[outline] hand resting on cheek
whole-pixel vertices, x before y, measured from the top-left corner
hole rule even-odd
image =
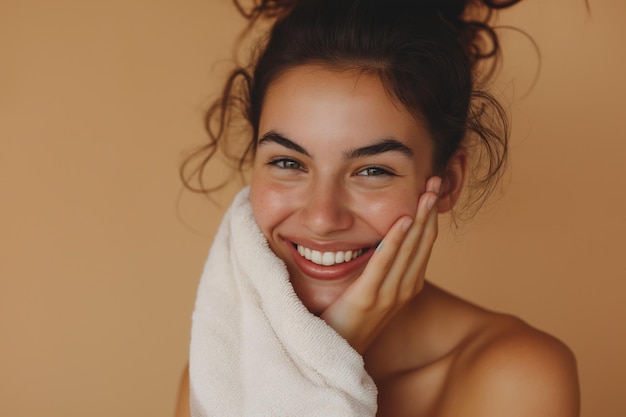
[[[441,186],[441,178],[433,177],[427,181],[426,191],[420,196],[415,220],[405,216],[395,222],[377,249],[360,277],[322,313],[321,317],[350,343],[357,352],[363,354],[373,340],[398,311],[414,298],[423,288],[428,261],[438,233],[437,217],[438,211],[436,205]]]

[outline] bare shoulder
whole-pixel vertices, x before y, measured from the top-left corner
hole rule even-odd
[[[510,316],[488,313],[484,327],[473,334],[459,351],[450,372],[442,406],[442,416],[478,416],[482,417],[497,416],[529,416],[574,417],[579,415],[579,390],[575,357],[569,348],[559,340],[532,327],[520,320]]]

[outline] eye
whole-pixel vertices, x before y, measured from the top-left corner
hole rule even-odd
[[[305,170],[304,166],[299,162],[293,159],[285,158],[280,158],[271,160],[267,163],[280,169],[289,170]]]
[[[396,175],[389,170],[381,167],[375,166],[369,166],[356,173],[357,176],[394,176]]]

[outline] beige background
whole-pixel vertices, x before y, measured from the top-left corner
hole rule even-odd
[[[196,284],[222,209],[190,193],[182,193],[176,171],[183,151],[204,139],[201,116],[228,67],[229,48],[242,23],[228,0],[146,1],[0,0],[0,375],[0,416],[170,416],[172,412],[179,375],[187,356],[190,319]],[[512,167],[506,194],[460,232],[443,231],[430,271],[435,282],[485,306],[515,314],[568,342],[578,357],[583,393],[583,417],[616,417],[626,415],[626,324],[624,265],[626,149],[625,121],[626,73],[626,3],[619,0],[591,1],[593,15],[587,16],[582,0],[527,1],[503,15],[502,22],[523,28],[538,42],[543,57],[539,84],[524,98],[538,64],[531,45],[519,33],[508,31],[505,38],[506,60],[499,87],[513,114]]]

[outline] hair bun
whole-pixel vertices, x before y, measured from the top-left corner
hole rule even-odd
[[[395,0],[405,3],[412,3],[416,6],[429,8],[439,11],[442,16],[447,20],[452,22],[462,20],[468,9],[473,8],[487,7],[489,9],[502,9],[513,5],[522,0]],[[249,0],[250,5],[246,5],[242,4],[243,0],[233,0],[234,5],[241,14],[249,20],[254,21],[260,18],[277,18],[289,13],[301,0]],[[392,8],[394,0],[385,0],[380,0],[388,3]],[[338,1],[346,1],[344,0],[335,0]]]
[[[503,9],[511,6],[522,0],[426,0],[423,2],[437,9],[447,18],[460,18],[465,14],[466,9],[476,7],[485,6],[490,9]]]
[[[463,14],[465,10],[468,0],[423,0],[419,2],[426,6],[431,7],[439,11],[446,19],[451,20],[459,19]]]

